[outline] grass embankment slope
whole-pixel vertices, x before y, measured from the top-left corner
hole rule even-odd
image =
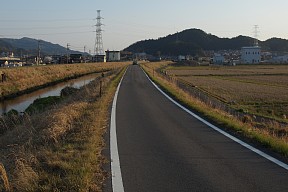
[[[7,77],[5,82],[0,82],[0,97],[14,96],[18,94],[39,88],[39,87],[55,83],[68,79],[79,77],[79,76],[91,73],[100,72],[104,70],[110,70],[117,67],[120,63],[82,63],[80,64],[67,64],[55,65],[37,66],[29,67],[7,68],[1,68],[0,71],[5,73]]]
[[[102,154],[105,144],[104,136],[107,130],[110,118],[109,111],[117,85],[128,63],[124,64],[118,64],[118,73],[101,79],[102,83],[102,97],[99,96],[100,85],[99,81],[95,81],[83,87],[75,93],[67,97],[59,103],[48,108],[42,112],[30,116],[26,114],[24,117],[14,120],[12,126],[4,134],[0,136],[0,191],[10,190],[17,191],[101,191],[104,180],[110,175],[104,171],[103,167],[108,161]],[[8,126],[5,123],[0,126]]]
[[[210,105],[199,101],[188,93],[181,90],[173,81],[168,81],[162,78],[155,71],[160,68],[167,67],[167,71],[171,79],[188,78],[189,80],[191,73],[190,69],[193,71],[198,79],[202,72],[207,76],[202,76],[202,82],[205,82],[210,89],[204,90],[213,96],[217,91],[212,92],[215,88],[221,89],[223,93],[229,94],[228,88],[226,91],[225,84],[219,84],[214,81],[208,81],[211,76],[211,72],[207,71],[207,67],[200,67],[201,71],[193,70],[198,68],[184,67],[182,71],[177,70],[177,67],[172,69],[168,66],[172,62],[161,62],[159,63],[151,63],[142,65],[145,70],[154,81],[158,84],[167,92],[183,104],[196,111],[204,117],[211,120],[215,123],[239,136],[249,140],[252,142],[270,149],[282,155],[287,161],[288,153],[288,127],[279,127],[279,124],[271,122],[271,124],[262,126],[254,126],[256,125],[253,121],[253,117],[249,116],[250,115],[245,116],[245,121],[240,121],[236,118],[218,109],[214,108]],[[234,85],[234,93],[239,94],[244,94],[240,91],[236,89],[240,88],[236,82]],[[246,71],[253,71],[250,67]],[[234,84],[230,82],[230,88]],[[254,94],[255,100],[258,95]],[[191,80],[192,83],[199,82]],[[244,71],[245,72],[245,66],[242,66]],[[250,88],[250,93],[254,90]],[[234,67],[230,69],[237,70]],[[234,73],[239,73],[239,68],[238,71]],[[263,95],[259,94],[260,98]],[[250,99],[252,103],[254,100]],[[253,73],[255,73],[255,67]],[[219,95],[223,97],[223,94]],[[277,133],[281,132],[281,134]]]

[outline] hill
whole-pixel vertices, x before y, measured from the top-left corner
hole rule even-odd
[[[254,39],[250,37],[244,36],[240,36],[232,38],[220,38],[216,36],[205,32],[199,29],[188,29],[181,32],[157,39],[158,40],[153,39],[140,41],[135,43],[124,49],[125,51],[138,52],[145,52],[149,54],[155,55],[160,52],[163,55],[191,55],[202,54],[204,50],[212,50],[216,51],[223,50],[240,50],[241,47],[253,45]],[[276,38],[274,38],[264,41],[259,41],[260,46],[264,49],[268,51],[279,51],[284,52],[288,51],[288,40]]]
[[[5,52],[14,52],[14,54],[19,55],[20,55],[20,53],[24,54],[35,55],[37,54],[38,46],[38,40],[30,38],[24,37],[25,38],[17,39],[1,38],[0,41],[0,53]],[[41,55],[49,55],[66,54],[68,50],[64,47],[59,45],[60,44],[55,44],[42,40],[40,40],[40,45]],[[79,53],[81,52],[71,50],[70,53]]]

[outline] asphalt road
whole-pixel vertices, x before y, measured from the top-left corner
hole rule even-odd
[[[288,171],[249,150],[220,134],[191,116],[164,97],[149,81],[139,66],[133,66],[129,67],[121,85],[118,97],[116,115],[116,124],[119,156],[124,188],[125,192],[154,192],[161,191],[165,192],[180,191],[209,191],[254,192],[275,191],[288,192]]]

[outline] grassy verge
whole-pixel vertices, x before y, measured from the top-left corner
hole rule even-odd
[[[234,133],[240,136],[248,139],[253,142],[254,141],[282,155],[287,158],[288,156],[288,151],[287,136],[280,138],[272,134],[272,136],[267,129],[256,129],[249,121],[245,122],[241,122],[234,118],[230,115],[222,111],[212,108],[204,103],[192,97],[187,93],[178,88],[175,84],[169,82],[159,76],[155,71],[161,64],[150,64],[148,65],[142,65],[142,66],[151,79],[159,85],[166,92],[181,103],[191,109],[222,127],[226,128],[229,131],[233,130]]]
[[[30,67],[10,68],[2,68],[1,71],[6,74],[6,81],[0,83],[0,98],[4,98],[17,96],[18,94],[22,94],[33,91],[37,89],[69,79],[78,77],[84,75],[98,72],[105,71],[117,68],[122,65],[123,66],[129,64],[126,62],[121,63],[97,63],[75,64],[71,64],[39,66]]]
[[[15,125],[14,129],[7,131],[0,139],[0,161],[5,167],[10,186],[15,191],[101,191],[103,183],[108,176],[102,166],[109,161],[102,154],[105,144],[103,135],[106,133],[109,122],[109,110],[116,88],[120,79],[124,72],[123,66],[122,71],[116,75],[109,76],[102,79],[102,96],[99,95],[99,81],[93,82],[82,88],[74,94],[47,110],[31,116],[23,116],[21,122]]]

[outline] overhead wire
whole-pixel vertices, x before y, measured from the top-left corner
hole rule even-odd
[[[72,19],[60,19],[56,18],[58,19],[0,19],[0,22],[22,22],[20,23],[27,22],[58,22],[67,21],[65,22],[70,21],[82,21],[84,20],[89,21],[87,20],[91,21],[94,19],[89,18],[88,20],[88,18]]]
[[[49,27],[12,27],[8,28],[10,27],[6,28],[5,27],[3,28],[2,26],[1,30],[23,30],[38,29],[63,29],[76,28],[89,27],[91,26],[83,25],[81,26],[55,26],[51,27],[53,26]]]
[[[16,34],[18,35],[14,34],[15,35],[11,34],[4,34],[0,35],[1,36],[7,36],[5,37],[9,36],[13,37],[20,36],[39,36],[44,35],[42,36],[53,35],[61,35],[76,34],[91,33],[93,33],[93,31],[83,31],[81,32],[64,32],[48,33],[36,33],[32,34],[34,33],[26,34]]]

